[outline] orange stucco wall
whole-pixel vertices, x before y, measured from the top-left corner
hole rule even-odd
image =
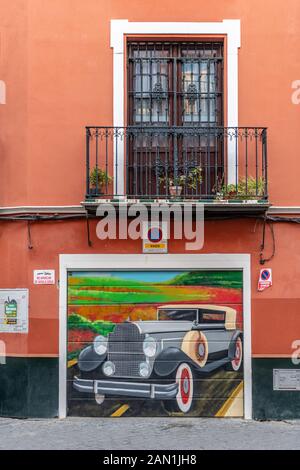
[[[269,169],[270,193],[272,204],[297,205],[300,142],[298,138],[300,107],[292,104],[292,81],[299,79],[300,8],[298,0],[277,1],[271,0],[228,0],[190,0],[184,3],[173,0],[144,0],[141,5],[140,0],[51,0],[0,0],[0,41],[1,79],[7,83],[7,104],[0,107],[1,141],[0,175],[0,205],[53,204],[77,204],[82,200],[84,191],[84,125],[112,125],[112,51],[109,44],[110,19],[126,18],[131,21],[221,21],[225,19],[241,19],[241,48],[239,52],[239,125],[244,126],[267,126],[269,130]]]
[[[112,125],[112,51],[109,45],[110,19],[126,18],[131,21],[218,21],[225,19],[241,19],[241,48],[239,52],[239,126],[265,126],[269,128],[269,186],[271,202],[276,205],[298,205],[300,154],[299,128],[300,106],[292,104],[292,82],[300,78],[300,0],[250,0],[191,0],[184,2],[173,0],[83,0],[0,0],[0,80],[5,80],[7,88],[7,105],[0,105],[0,206],[33,205],[77,205],[84,199],[85,167],[84,125]],[[141,253],[141,242],[101,242],[96,239],[93,225],[91,230],[94,241],[92,249],[87,246],[85,221],[33,224],[32,231],[34,249],[27,249],[27,226],[23,223],[0,223],[0,288],[30,287],[30,335],[1,335],[7,342],[8,354],[58,354],[58,291],[56,286],[33,286],[32,271],[39,268],[55,268],[58,276],[58,253]],[[261,229],[254,221],[207,222],[204,253],[252,253],[252,299],[253,355],[290,355],[292,341],[297,338],[300,325],[298,283],[300,275],[299,227],[285,224],[276,226],[276,256],[268,265],[273,268],[274,287],[262,293],[257,293],[256,286],[259,271],[258,256],[261,239]],[[183,241],[170,241],[170,253],[184,252]],[[268,238],[267,249],[272,247]]]
[[[33,285],[33,269],[55,269],[58,276],[58,253],[65,253],[121,253],[141,253],[141,241],[111,241],[102,242],[96,238],[96,222],[91,222],[92,247],[88,247],[87,240],[86,225],[84,221],[55,223],[47,222],[32,225],[32,237],[33,249],[28,250],[27,226],[21,222],[1,224],[1,247],[5,256],[1,261],[0,282],[1,288],[26,287],[30,288],[30,322],[29,335],[1,334],[0,339],[5,339],[8,355],[58,355],[58,286],[43,286]],[[276,256],[267,266],[273,268],[273,287],[263,292],[257,292],[257,284],[260,267],[258,260],[261,240],[261,224],[255,225],[255,220],[245,221],[210,221],[205,224],[205,245],[201,253],[252,253],[252,354],[262,356],[268,355],[287,356],[292,353],[292,342],[299,337],[300,321],[300,302],[297,284],[300,274],[300,253],[296,250],[300,235],[298,226],[280,225],[276,226]],[[184,241],[170,240],[169,245],[169,253],[184,252]],[[271,253],[271,241],[267,234],[265,256]]]

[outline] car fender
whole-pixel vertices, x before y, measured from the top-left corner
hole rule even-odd
[[[78,359],[78,366],[80,370],[89,372],[90,371],[94,370],[102,364],[105,359],[107,354],[100,355],[95,352],[93,346],[91,345],[81,351],[81,352]]]
[[[193,362],[190,357],[186,355],[183,351],[175,347],[169,347],[161,352],[157,357],[154,364],[154,371],[158,376],[165,377],[171,375],[177,368],[180,364],[184,362],[186,363],[193,364]]]
[[[240,336],[243,343],[243,335],[242,331],[238,330],[236,330],[233,335],[230,341],[228,352],[228,357],[231,359],[233,359],[235,355],[235,343],[238,337]]]

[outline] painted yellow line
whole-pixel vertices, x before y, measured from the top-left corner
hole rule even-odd
[[[113,413],[112,412],[111,417],[119,417],[123,415],[129,408],[129,405],[125,404],[126,405],[123,405],[119,408]]]
[[[243,381],[241,381],[239,385],[234,390],[230,396],[215,415],[217,417],[224,417],[232,404],[237,395],[239,394],[243,387]]]
[[[68,368],[72,367],[73,366],[78,363],[77,359],[71,359],[73,360],[69,360],[68,363]]]

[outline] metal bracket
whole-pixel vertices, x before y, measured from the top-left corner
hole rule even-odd
[[[266,215],[263,220],[262,242],[261,244],[260,251],[260,264],[263,265],[267,262],[269,262],[275,255],[275,237],[273,223],[269,221],[269,224]],[[272,238],[272,245],[273,243],[272,253],[270,257],[268,258],[264,258],[265,243],[266,235],[266,228],[267,224],[269,226]]]
[[[27,222],[27,232],[28,244],[28,248],[29,250],[33,249],[31,234],[31,222],[29,219]]]

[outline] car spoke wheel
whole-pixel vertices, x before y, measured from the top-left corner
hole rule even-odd
[[[232,359],[231,364],[232,370],[237,371],[239,370],[242,364],[243,354],[243,348],[242,341],[240,337],[238,337],[235,344],[235,351],[233,361]]]
[[[193,375],[191,367],[186,363],[182,363],[178,368],[176,372],[175,380],[178,385],[178,391],[175,399],[166,401],[164,406],[170,411],[174,411],[186,413],[190,411],[193,403],[194,387]]]

